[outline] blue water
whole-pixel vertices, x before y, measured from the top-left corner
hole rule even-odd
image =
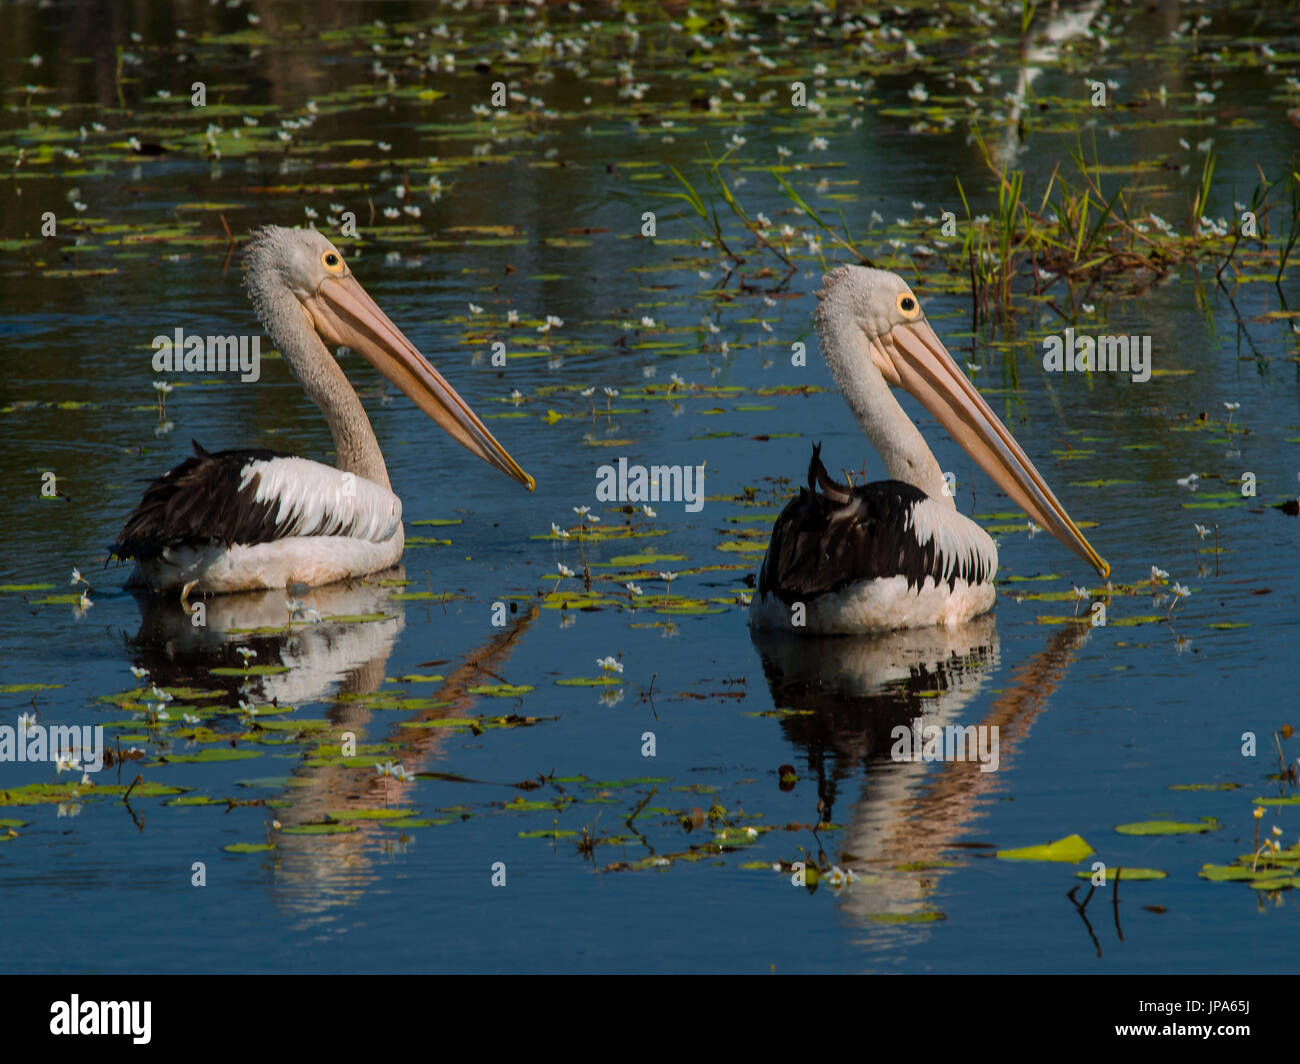
[[[911,266],[881,239],[865,244],[907,275],[956,360],[978,362],[977,382],[1124,585],[1148,586],[1111,599],[1104,628],[1043,622],[1075,611],[1071,601],[1017,600],[1017,594],[1100,584],[1050,535],[998,516],[1002,577],[1054,577],[1001,583],[995,615],[967,628],[860,640],[753,643],[740,597],[763,555],[716,549],[804,480],[811,443],[822,442],[828,467],[880,470],[819,358],[810,319],[824,262],[796,241],[796,275],[779,291],[780,269],[724,301],[707,294],[723,273],[692,231],[669,165],[695,179],[734,134],[746,138],[725,172],[747,210],[805,228],[766,173],[781,144],[827,169],[790,175],[822,210],[842,206],[855,231],[960,207],[954,173],[981,214],[993,209],[986,172],[963,119],[947,132],[910,131],[908,91],[918,79],[942,96],[945,69],[1003,74],[984,102],[990,122],[1016,76],[1013,19],[993,67],[935,44],[920,75],[890,59],[862,106],[810,116],[751,105],[789,71],[746,86],[748,106],[657,130],[635,119],[757,72],[682,70],[647,8],[634,64],[647,102],[621,100],[610,82],[624,53],[603,36],[587,77],[562,67],[549,85],[527,64],[525,88],[558,114],[489,134],[458,129],[486,92],[474,58],[501,62],[496,15],[447,8],[415,27],[395,5],[267,5],[256,57],[239,42],[197,43],[206,27],[179,23],[229,103],[271,125],[317,100],[325,114],[293,146],[205,161],[200,125],[144,100],[190,81],[168,63],[145,62],[124,89],[136,113],[117,111],[110,47],[87,44],[72,5],[4,9],[6,84],[43,83],[52,93],[4,114],[0,310],[7,341],[0,432],[5,585],[54,584],[51,590],[0,593],[0,685],[59,684],[48,690],[0,693],[0,723],[110,724],[131,715],[97,698],[134,689],[133,664],[163,683],[226,690],[214,728],[238,736],[237,681],[209,675],[246,645],[289,671],[251,684],[251,696],[380,744],[409,772],[453,775],[402,784],[366,768],[304,767],[308,736],[280,746],[239,739],[250,761],[166,764],[155,757],[200,750],[156,728],[120,774],[259,805],[171,806],[156,798],[0,807],[19,834],[0,846],[0,892],[9,911],[0,951],[4,971],[1291,971],[1294,897],[1196,877],[1255,848],[1254,798],[1282,794],[1273,734],[1294,721],[1295,521],[1270,505],[1296,493],[1298,342],[1273,286],[1251,282],[1232,291],[1247,339],[1211,267],[1181,270],[1139,294],[1051,290],[1058,307],[1088,303],[1079,331],[1152,335],[1151,381],[1043,373],[1040,338],[1062,322],[1044,303],[1026,300],[1014,330],[973,335],[962,277]],[[256,331],[217,213],[238,233],[265,221],[293,224],[340,201],[358,213],[365,243],[345,246],[358,279],[538,481],[535,495],[478,464],[355,356],[342,363],[362,392],[413,535],[453,541],[407,549],[404,590],[456,597],[400,601],[378,586],[308,597],[326,613],[385,612],[385,621],[296,626],[289,638],[223,631],[284,621],[281,598],[213,605],[207,633],[123,591],[127,568],[102,562],[144,482],[202,445],[270,447],[328,461],[329,431],[280,361],[268,359],[258,384],[177,379],[160,436],[149,344],[157,333]],[[1046,68],[1034,91],[1046,102],[1075,97],[1083,74],[1120,78],[1124,98],[1223,79],[1201,125],[1160,125],[1148,107],[1094,124],[1103,159],[1177,164],[1148,174],[1149,209],[1180,225],[1210,135],[1218,158],[1211,217],[1296,165],[1283,70],[1225,70],[1164,37],[1140,66],[1121,48]],[[595,500],[597,468],[622,456],[648,464],[705,464],[708,501],[698,515],[666,502],[636,527],[667,534],[585,544],[588,563],[651,551],[683,558],[617,566],[647,592],[688,596],[719,612],[670,616],[645,608],[536,609],[537,592],[581,588],[582,549],[542,538],[588,505],[607,527],[630,517]],[[891,762],[888,731],[923,710],[948,723],[999,725],[1000,768]],[[915,403],[903,398],[945,468],[957,471],[961,511],[992,516],[1015,509]],[[448,823],[404,830],[368,820],[350,834],[294,837],[268,828],[319,821],[327,812],[406,808]],[[1053,108],[1016,159],[1034,196],[1076,141]],[[410,76],[399,40],[445,21],[456,37],[457,71]],[[101,26],[103,39],[158,59],[179,51],[169,8],[149,23]],[[422,191],[434,156],[446,190],[396,227],[368,223],[367,197],[394,209],[404,174]],[[1108,884],[1078,913],[1091,861],[1167,871],[1168,879],[1120,884],[1118,932]],[[73,188],[85,204],[84,251],[34,242],[42,209],[65,213]],[[1265,10],[1251,28],[1218,11],[1204,48],[1221,50],[1248,32],[1294,53],[1294,34]],[[780,45],[778,23],[742,7],[745,23],[784,64],[846,62],[836,47]],[[997,860],[992,853],[1077,834],[1097,852],[1079,865]],[[303,41],[292,26],[313,17],[378,34],[399,89],[370,74],[371,36]],[[808,892],[772,865],[821,854],[862,878]],[[36,161],[52,130],[105,123],[80,160]],[[520,727],[400,729],[404,719],[517,715],[540,719]],[[1144,838],[1114,831],[1135,820],[1217,821],[1207,833]],[[545,315],[561,317],[546,355],[488,364],[490,339],[505,334],[512,356],[533,353]],[[618,655],[624,683],[609,689],[556,685]],[[88,610],[34,601],[65,592],[75,565],[92,583]],[[51,765],[3,763],[0,789],[56,779]],[[380,692],[452,702],[447,709],[379,709],[362,698]],[[133,133],[174,148],[157,160],[109,146]],[[1257,824],[1294,846],[1296,817],[1279,805]],[[1124,12],[1130,41],[1162,29],[1158,16]],[[1153,564],[1192,591],[1170,611],[1169,587],[1149,584]],[[739,844],[707,816],[715,800],[731,827],[761,832]],[[533,687],[516,699],[466,693],[499,682]],[[217,11],[206,32],[247,27],[245,12]],[[659,211],[659,239],[638,238],[643,210]],[[569,799],[560,809],[506,810],[505,803]],[[274,853],[230,854],[222,846],[266,840]],[[462,226],[518,226],[518,235],[450,232]],[[42,472],[56,473],[61,499],[39,497]],[[516,603],[507,628],[492,625],[494,602]],[[580,34],[577,17],[551,12],[556,32]],[[1196,783],[1240,783],[1235,791],[1169,789]],[[1240,500],[1242,472],[1255,473],[1258,496]],[[789,364],[794,341],[808,344],[807,368]],[[812,394],[761,395],[759,389],[808,386]],[[783,791],[777,769],[788,763],[800,780]],[[74,54],[102,77],[83,86]]]

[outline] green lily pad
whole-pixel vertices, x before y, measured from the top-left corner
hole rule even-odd
[[[1259,877],[1259,871],[1238,865],[1223,865],[1205,864],[1198,874],[1201,878],[1216,882],[1253,880]]]
[[[1202,833],[1219,830],[1221,826],[1213,817],[1196,822],[1180,822],[1168,820],[1157,820],[1124,824],[1116,826],[1115,830],[1120,834],[1141,836],[1147,836]]]
[[[10,806],[80,802],[109,797],[121,798],[130,790],[131,800],[158,797],[168,797],[186,793],[184,788],[172,787],[151,781],[144,781],[130,789],[130,785],[83,785],[78,782],[62,783],[38,783],[0,790],[0,806]]]
[[[1095,852],[1079,835],[1074,834],[1047,844],[1009,850],[1000,850],[995,853],[996,857],[1009,860],[1049,861],[1055,862],[1077,863]]]
[[[1257,890],[1270,890],[1292,889],[1300,882],[1297,878],[1290,876],[1279,876],[1253,880],[1248,884],[1250,888]]]
[[[1107,882],[1113,882],[1117,877],[1121,883],[1156,880],[1167,878],[1167,873],[1161,870],[1145,868],[1132,868],[1125,866],[1118,866],[1106,870]],[[1075,873],[1076,878],[1091,879],[1094,873],[1088,870],[1081,870]]]
[[[159,761],[167,763],[206,763],[245,760],[264,756],[262,751],[223,747],[203,750],[197,753],[189,754],[168,754],[159,756]]]
[[[290,670],[287,666],[277,665],[255,665],[248,668],[236,667],[215,667],[209,670],[210,675],[223,676],[270,675],[286,673]]]
[[[485,685],[467,688],[467,693],[475,695],[482,695],[492,697],[516,697],[536,690],[532,685],[514,685],[505,683],[494,685]]]

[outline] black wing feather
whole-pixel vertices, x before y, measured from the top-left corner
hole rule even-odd
[[[909,527],[911,509],[928,496],[913,485],[892,479],[854,487],[838,483],[825,472],[818,444],[813,447],[807,486],[788,504],[776,522],[759,581],[759,595],[773,595],[788,604],[844,589],[861,581],[904,575],[910,586],[920,587],[929,575],[938,584],[945,581],[943,560],[933,539],[922,545]],[[951,589],[959,577],[973,583],[988,578],[982,559],[973,565],[953,564],[945,580]]]
[[[151,482],[138,505],[128,518],[112,549],[112,554],[121,559],[155,557],[168,547],[218,542],[228,545],[265,543],[280,538],[275,516],[279,506],[275,500],[259,503],[255,498],[259,483],[256,477],[241,491],[242,470],[252,461],[264,461],[291,456],[270,450],[248,449],[209,453],[193,440],[195,455]]]

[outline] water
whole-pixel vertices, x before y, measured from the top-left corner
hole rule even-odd
[[[148,756],[107,769],[96,784],[161,783],[217,804],[112,796],[0,807],[18,835],[0,845],[0,892],[27,919],[5,925],[6,971],[638,970],[837,971],[1277,971],[1292,968],[1293,893],[1198,879],[1202,864],[1229,864],[1277,826],[1290,847],[1298,827],[1285,804],[1254,820],[1252,798],[1283,795],[1273,734],[1293,720],[1294,521],[1269,505],[1296,493],[1297,341],[1270,272],[1250,260],[1231,304],[1210,266],[1177,269],[1155,287],[1050,291],[1082,332],[1151,335],[1155,376],[1044,374],[1040,337],[1064,324],[1044,300],[1021,299],[1014,328],[972,334],[967,280],[932,264],[913,275],[907,250],[938,235],[919,218],[962,209],[954,175],[982,214],[996,206],[952,73],[977,77],[982,129],[999,142],[1016,68],[1018,13],[999,13],[1000,52],[966,51],[964,6],[943,27],[922,7],[896,19],[926,56],[918,67],[898,44],[870,58],[765,12],[727,8],[758,41],[723,41],[716,8],[679,33],[641,6],[635,41],[600,9],[546,12],[553,35],[590,41],[579,71],[534,49],[540,31],[516,9],[412,15],[404,5],[314,3],[188,11],[152,4],[110,18],[76,4],[6,7],[0,299],[8,367],[0,392],[5,586],[54,585],[0,594],[0,723],[99,724]],[[906,273],[957,361],[978,364],[977,382],[1129,591],[1110,598],[1104,628],[1049,622],[1074,612],[1071,586],[1100,586],[1049,534],[1036,534],[916,404],[902,400],[959,486],[958,507],[1000,530],[1000,599],[994,615],[960,628],[858,640],[753,642],[743,606],[773,511],[805,476],[810,445],[820,440],[829,466],[882,475],[819,358],[810,319],[823,261],[793,239],[794,276],[728,222],[749,262],[719,297],[719,252],[701,248],[670,166],[696,183],[734,136],[745,138],[722,172],[749,214],[811,231],[764,169],[792,150],[790,180],[829,218],[838,207],[877,260]],[[412,535],[451,543],[410,546],[396,584],[320,590],[301,597],[325,616],[385,614],[384,620],[285,626],[284,594],[209,600],[208,627],[123,591],[127,568],[102,562],[144,482],[203,446],[263,446],[329,460],[329,430],[276,358],[256,384],[174,377],[162,433],[150,359],[155,334],[258,332],[223,231],[337,215],[334,203],[356,212],[364,242],[340,241],[360,281],[538,481],[534,495],[476,463],[358,358],[343,359],[370,412]],[[1153,13],[1124,11],[1065,59],[1044,60],[1018,165],[1033,199],[1078,141],[1145,187],[1143,207],[1181,226],[1211,136],[1216,160],[1210,218],[1296,166],[1288,67],[1234,41],[1295,53],[1295,33],[1269,5],[1169,39],[1185,14],[1173,4]],[[617,460],[705,466],[708,501],[698,515],[661,502],[653,519],[596,502],[597,467]],[[890,731],[923,711],[944,723],[999,725],[1000,768],[891,761]],[[132,665],[200,709],[196,742],[100,699],[136,689]],[[304,764],[343,734],[421,778],[405,784],[366,767]],[[1165,880],[1121,883],[1118,935],[1107,885],[1079,913],[1091,861],[1167,871]],[[1080,834],[1098,854],[1077,865],[999,860],[992,853]],[[800,890],[773,864],[803,859],[855,868],[859,882]],[[554,113],[475,119],[498,75]],[[829,93],[815,115],[758,99],[799,77]],[[1121,823],[1208,818],[1217,830],[1164,837],[1118,834]],[[1124,107],[1093,115],[1079,84],[1088,77],[1117,78]],[[55,781],[52,765],[4,763],[0,788]],[[639,535],[581,543],[579,507]],[[237,646],[288,670],[248,681],[210,671],[243,667]],[[74,565],[90,580],[90,608],[38,600],[67,592]],[[614,654],[622,684],[563,686]],[[330,814],[359,829],[329,836],[286,833]],[[695,31],[717,43],[713,70],[683,44]],[[257,754],[242,761],[158,761],[208,750]],[[355,816],[414,809],[420,828]],[[435,43],[456,69],[415,72]],[[271,130],[313,114],[318,118],[284,144]],[[585,556],[599,608],[579,609]],[[124,146],[129,136],[172,149],[153,159]],[[118,47],[136,56],[120,89],[113,82]],[[208,111],[188,106],[192,81],[207,81]],[[270,839],[274,851],[229,854],[222,847]],[[774,73],[753,66],[749,42],[776,58]],[[241,697],[263,709],[255,732],[236,706]],[[39,237],[44,210],[60,217],[58,238]],[[512,355],[504,370],[489,363],[498,336]],[[641,239],[643,211],[657,212],[658,237]],[[43,473],[54,472],[60,498],[40,497]],[[1191,589],[1166,620],[1174,580]],[[793,342],[808,345],[807,367],[790,365]],[[209,122],[223,157],[205,158]],[[1285,193],[1270,230],[1286,232]]]

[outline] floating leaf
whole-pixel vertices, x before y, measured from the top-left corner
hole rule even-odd
[[[1107,882],[1113,883],[1117,878],[1121,883],[1156,880],[1167,878],[1167,873],[1160,870],[1144,868],[1132,868],[1125,866],[1117,866],[1113,868],[1108,868],[1106,872]],[[1075,873],[1077,878],[1086,879],[1091,879],[1095,873],[1088,870],[1081,870]]]
[[[245,760],[264,756],[262,751],[223,747],[221,748],[207,749],[191,754],[173,754],[159,755],[159,761],[169,763],[206,763]]]
[[[1198,875],[1203,878],[1214,882],[1251,880],[1257,878],[1258,872],[1250,868],[1237,865],[1224,865],[1204,864]]]
[[[1074,834],[1047,844],[1009,850],[1000,850],[995,853],[995,857],[1011,860],[1049,861],[1057,862],[1077,863],[1095,852],[1079,835]]]
[[[1116,826],[1116,832],[1127,835],[1146,836],[1203,833],[1218,830],[1222,826],[1212,818],[1207,818],[1197,822],[1180,822],[1168,820],[1157,820],[1124,824]]]

